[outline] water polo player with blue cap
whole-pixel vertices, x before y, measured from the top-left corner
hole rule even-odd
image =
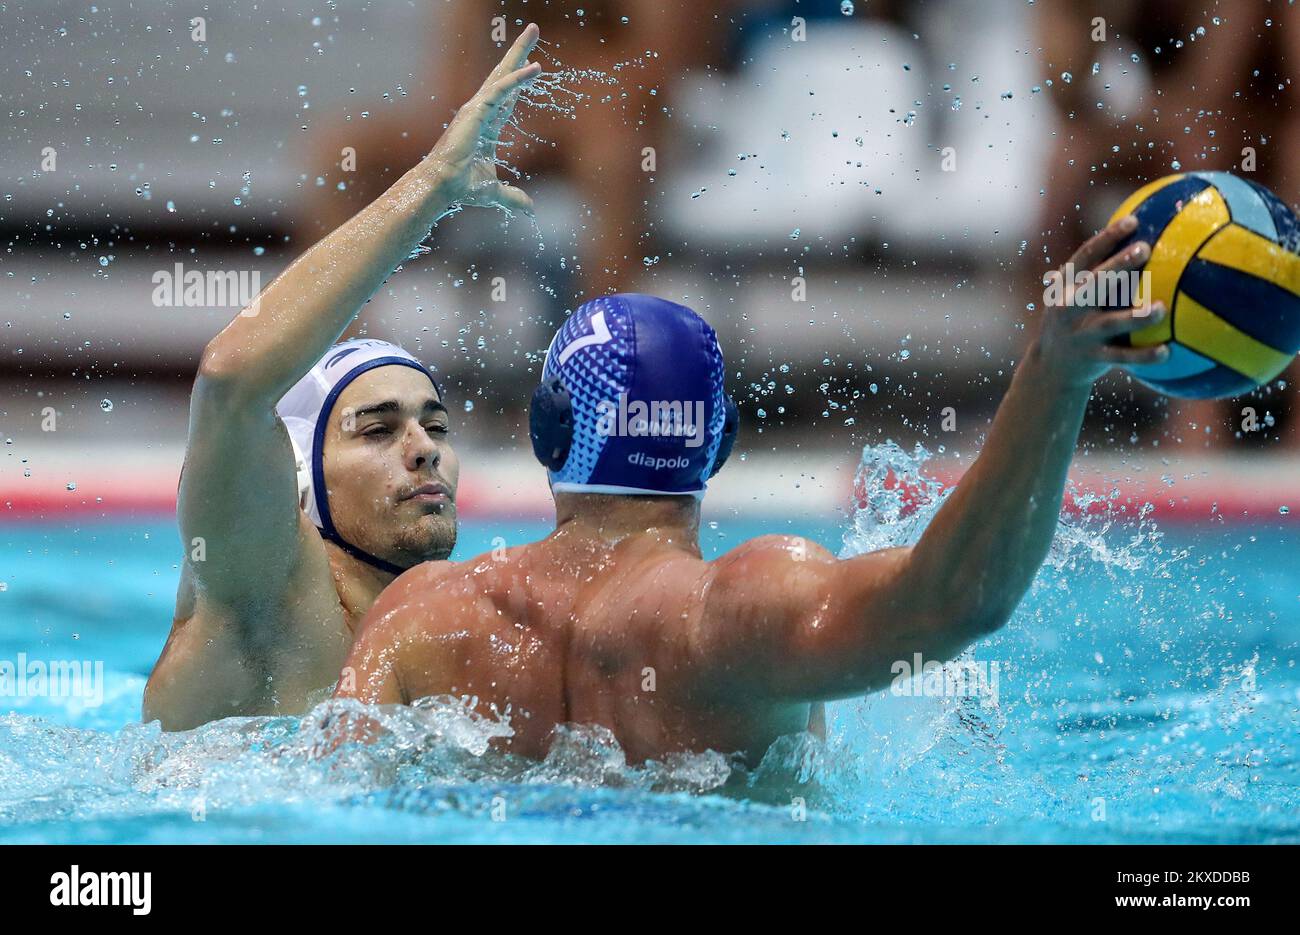
[[[437,220],[469,204],[529,213],[532,204],[523,192],[496,179],[496,140],[522,87],[541,70],[526,60],[538,41],[537,28],[529,25],[473,98],[459,110],[431,152],[381,196],[294,261],[206,347],[193,388],[186,453],[178,494],[178,516],[185,556],[170,636],[145,688],[144,717],[170,729],[186,729],[226,715],[299,714],[330,693],[362,617],[398,573],[418,563],[445,564],[456,534],[455,497],[459,468],[448,438],[448,413],[433,374],[416,356],[391,343],[362,338],[335,344],[359,311],[396,268],[415,253]]]
[[[548,351],[541,385],[535,391],[530,411],[530,434],[536,456],[548,469],[553,492],[582,493],[703,496],[707,481],[728,457],[738,429],[739,411],[724,389],[723,359],[714,330],[689,308],[651,295],[624,294],[598,298],[583,305],[557,332]]]
[[[549,473],[557,513],[550,536],[474,562],[418,565],[395,580],[372,606],[344,668],[336,694],[369,703],[402,703],[447,694],[470,698],[484,716],[510,711],[510,736],[499,742],[515,755],[546,757],[561,725],[590,725],[613,736],[631,763],[715,751],[758,763],[778,737],[819,727],[822,702],[886,688],[920,655],[927,672],[1005,624],[1046,556],[1057,525],[1070,461],[1094,381],[1116,364],[1159,363],[1169,349],[1117,347],[1112,339],[1164,319],[1160,302],[1141,310],[1098,307],[1104,296],[1073,292],[1064,305],[1050,304],[1002,402],[977,459],[913,544],[837,559],[825,548],[795,535],[762,535],[706,560],[699,539],[702,494],[735,440],[738,420],[723,387],[725,371],[715,332],[691,309],[653,296],[617,295],[596,298],[577,309],[552,341],[529,417],[533,451]],[[1129,272],[1150,257],[1150,244],[1129,242],[1137,221],[1132,215],[1109,226],[1069,259],[1073,269]]]

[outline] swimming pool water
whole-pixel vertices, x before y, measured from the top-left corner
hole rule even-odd
[[[170,522],[4,525],[0,537],[0,658],[100,660],[105,668],[102,704],[48,697],[0,698],[0,842],[479,841],[483,842],[1112,841],[1243,842],[1300,841],[1300,538],[1284,516],[1274,525],[1169,528],[1103,517],[1062,524],[1052,556],[1011,624],[968,654],[977,662],[998,663],[997,700],[879,694],[830,706],[830,739],[785,738],[752,770],[719,753],[629,768],[614,742],[594,729],[569,728],[543,763],[514,760],[488,749],[489,739],[509,728],[447,701],[385,715],[391,737],[372,747],[347,747],[321,760],[312,751],[327,734],[328,709],[306,718],[233,719],[174,736],[139,722],[142,686],[166,635],[178,573],[176,528]],[[837,549],[855,551],[904,538],[896,515],[792,521],[720,516],[703,533],[710,555],[763,531],[795,532]],[[469,522],[463,526],[458,558],[489,549],[495,535],[516,543],[545,533],[544,524]]]

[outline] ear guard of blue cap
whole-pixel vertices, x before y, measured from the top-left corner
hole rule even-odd
[[[738,406],[728,394],[725,398],[725,413],[723,430],[716,456],[710,471],[710,478],[717,474],[732,452],[739,431],[740,417]]]
[[[533,393],[529,413],[530,438],[535,456],[544,466],[553,471],[560,471],[567,460],[573,437],[573,424],[571,398],[566,388],[558,376],[542,381]]]
[[[573,438],[573,420],[570,394],[558,376],[543,381],[533,392],[529,413],[530,438],[535,456],[542,465],[552,471],[562,470],[568,458]],[[724,426],[717,453],[710,471],[710,477],[716,475],[732,452],[739,431],[740,419],[738,407],[729,394],[725,399]]]

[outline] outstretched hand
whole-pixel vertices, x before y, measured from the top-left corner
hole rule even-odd
[[[427,161],[434,167],[453,204],[501,207],[509,211],[532,213],[532,201],[522,190],[497,179],[496,148],[501,131],[509,120],[521,88],[542,72],[540,64],[526,62],[537,43],[540,31],[535,24],[528,24],[473,97],[460,109],[430,153]]]
[[[1043,328],[1038,340],[1040,352],[1052,371],[1072,384],[1090,385],[1113,366],[1160,363],[1168,358],[1169,348],[1164,344],[1145,347],[1130,347],[1110,343],[1114,338],[1161,322],[1168,312],[1163,302],[1121,309],[1106,306],[1103,302],[1108,290],[1096,286],[1107,275],[1135,275],[1150,256],[1150,244],[1139,241],[1116,251],[1116,247],[1136,229],[1137,219],[1130,215],[1116,221],[1084,243],[1063,268],[1048,275],[1048,294],[1056,294],[1058,301],[1045,301]],[[1081,288],[1084,277],[1091,278],[1094,288]]]

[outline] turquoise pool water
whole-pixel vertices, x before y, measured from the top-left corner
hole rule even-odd
[[[1300,538],[1286,515],[1271,526],[1212,525],[1163,529],[1155,521],[1114,521],[1103,514],[1062,524],[1052,556],[1011,625],[968,655],[976,663],[997,663],[996,703],[988,697],[878,695],[832,705],[827,743],[797,736],[781,741],[758,769],[744,770],[721,754],[628,768],[616,744],[596,731],[574,727],[542,763],[519,762],[486,749],[490,738],[508,728],[446,703],[387,715],[390,740],[319,761],[311,753],[325,717],[229,720],[176,736],[139,723],[141,688],[166,634],[176,580],[178,547],[174,525],[97,522],[0,526],[0,659],[85,660],[103,662],[103,698],[0,697],[0,839],[6,842],[643,841],[1127,841],[1256,842],[1300,840]],[[720,515],[705,532],[706,548],[715,553],[759,532],[788,530],[852,552],[915,536],[921,522],[885,509],[857,516],[786,520]],[[458,557],[487,549],[497,534],[515,542],[545,532],[539,523],[466,523]]]

